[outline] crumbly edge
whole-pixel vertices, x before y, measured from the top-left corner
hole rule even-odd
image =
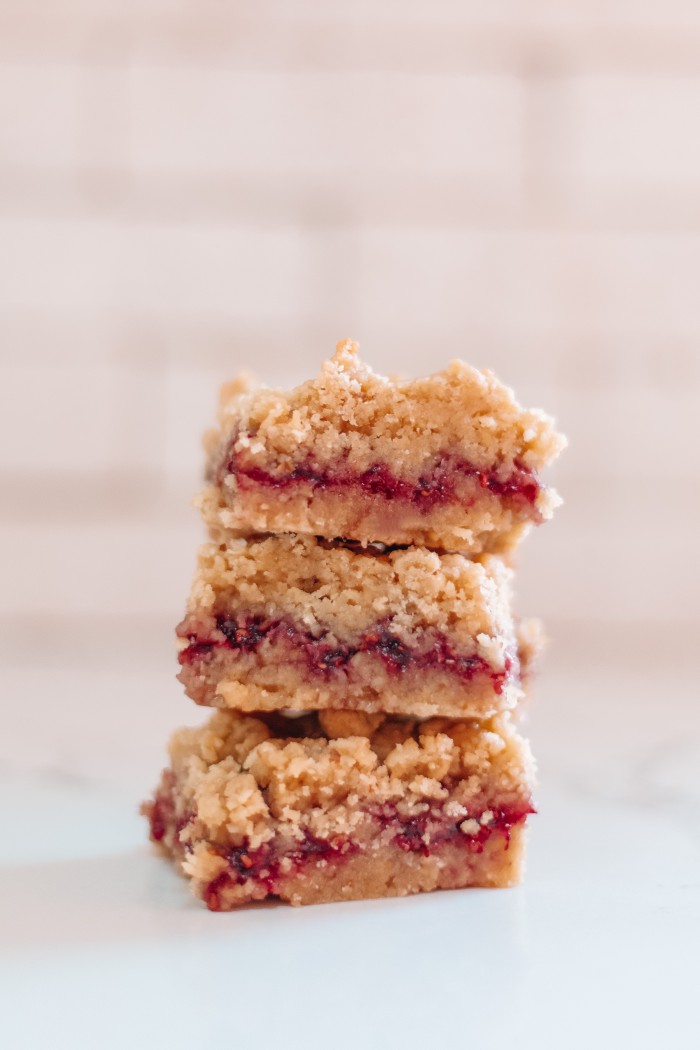
[[[227,848],[241,844],[253,850],[277,836],[293,842],[310,833],[320,839],[351,834],[365,816],[367,803],[396,805],[405,817],[422,812],[426,805],[447,800],[453,819],[484,819],[485,798],[498,798],[500,805],[521,805],[529,800],[535,768],[528,745],[504,715],[481,723],[434,719],[424,723],[353,712],[323,712],[300,719],[299,732],[313,734],[294,737],[280,735],[289,719],[270,720],[217,711],[203,727],[178,730],[170,745],[171,766],[183,810],[196,813],[196,819],[180,835]],[[198,869],[196,850],[183,863],[187,873],[202,880],[211,874]],[[464,834],[474,833],[469,824]]]
[[[187,611],[196,620],[222,614],[229,617],[252,615],[289,620],[315,638],[324,635],[328,643],[348,641],[378,624],[390,623],[392,632],[409,645],[418,632],[438,632],[470,654],[476,653],[498,672],[503,669],[507,655],[513,656],[516,648],[510,608],[512,571],[498,558],[488,556],[477,562],[458,554],[440,554],[420,547],[377,554],[324,544],[312,537],[285,535],[246,539],[231,539],[227,544],[206,544],[201,548]]]
[[[519,662],[520,680],[526,685],[531,681],[538,671],[542,655],[548,644],[548,640],[543,622],[537,617],[525,617],[517,621],[515,630]]]
[[[211,470],[215,472],[233,447],[251,464],[264,468],[274,461],[276,472],[285,472],[312,454],[316,465],[332,467],[342,462],[346,471],[362,472],[379,462],[391,465],[397,476],[411,476],[427,458],[447,453],[461,457],[480,470],[497,464],[507,472],[518,463],[536,472],[552,461],[565,446],[565,439],[555,431],[553,420],[542,411],[522,409],[511,391],[487,371],[479,371],[458,360],[430,377],[408,381],[394,380],[376,374],[358,357],[358,345],[350,340],[338,342],[335,355],[322,365],[320,375],[287,393],[254,385],[245,375],[222,388],[217,428],[204,437]]]

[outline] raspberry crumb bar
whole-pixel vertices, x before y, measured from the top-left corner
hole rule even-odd
[[[179,625],[181,680],[189,696],[200,704],[254,711],[282,709],[348,709],[416,716],[483,717],[513,707],[521,695],[516,638],[510,611],[510,571],[497,557],[485,555],[477,562],[459,554],[441,554],[422,548],[394,549],[372,544],[365,548],[317,540],[313,537],[284,535],[232,540],[226,545],[209,544],[202,548],[186,619]]]
[[[547,415],[523,409],[496,377],[458,362],[426,379],[403,381],[378,376],[359,360],[356,343],[344,341],[316,378],[287,393],[254,386],[243,377],[223,389],[217,428],[207,436],[207,485],[199,500],[211,540],[202,547],[184,620],[177,628],[181,682],[191,700],[216,709],[202,727],[177,731],[155,797],[143,805],[152,840],[189,879],[194,893],[214,912],[271,898],[301,904],[407,895],[442,888],[512,886],[520,880],[534,771],[530,748],[510,720],[523,701],[544,638],[538,620],[515,622],[511,611],[512,553],[526,530],[550,517],[559,497],[539,477],[566,444]]]
[[[277,715],[251,717],[231,712],[217,712],[202,728],[179,730],[171,744],[171,766],[165,770],[153,801],[145,805],[153,841],[159,844],[191,881],[192,890],[211,910],[223,910],[273,897],[297,904],[404,895],[441,888],[511,886],[520,880],[524,845],[523,830],[531,805],[532,762],[529,750],[504,715],[480,724],[439,720],[423,723],[355,713],[328,711],[292,719]]]
[[[564,444],[547,415],[519,407],[511,391],[492,376],[455,360],[446,370],[420,380],[400,381],[380,377],[359,360],[355,342],[339,342],[335,356],[323,366],[320,376],[287,393],[252,386],[243,378],[223,389],[218,428],[208,436],[208,486],[201,498],[203,513],[214,533],[221,528],[235,532],[292,532],[390,544],[413,544],[472,553],[509,551],[531,525],[549,518],[559,498],[539,480],[539,472],[556,457]]]

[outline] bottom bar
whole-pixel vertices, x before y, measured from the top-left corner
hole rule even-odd
[[[250,716],[221,710],[200,728],[178,730],[170,744],[171,766],[164,771],[153,801],[143,804],[152,840],[176,861],[195,893],[212,910],[226,910],[268,898],[302,904],[403,895],[441,888],[512,886],[521,879],[526,817],[534,811],[531,800],[533,765],[529,748],[504,715],[479,723],[437,719],[421,722],[350,712],[329,711],[295,717],[276,715]]]

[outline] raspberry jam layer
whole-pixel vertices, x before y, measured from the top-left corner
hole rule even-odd
[[[372,812],[383,830],[387,828],[394,832],[392,841],[406,853],[419,853],[427,858],[446,842],[463,841],[469,850],[476,853],[482,852],[486,842],[496,834],[503,835],[505,848],[509,846],[511,829],[523,822],[528,815],[536,811],[530,803],[518,809],[505,807],[490,809],[490,819],[473,834],[466,834],[460,827],[465,817],[456,822],[445,817],[444,813],[429,809],[422,813],[406,818],[401,815],[394,804],[385,804]]]
[[[518,463],[505,478],[498,469],[481,469],[469,462],[446,453],[439,455],[416,481],[399,478],[385,463],[377,463],[361,474],[339,466],[337,470],[321,469],[309,460],[288,473],[272,473],[251,462],[235,451],[224,463],[222,474],[234,474],[242,491],[258,487],[278,491],[309,484],[316,491],[336,489],[346,491],[349,498],[358,493],[387,500],[407,502],[426,513],[436,506],[457,502],[470,504],[475,497],[471,491],[466,499],[457,489],[463,489],[463,479],[473,479],[477,488],[498,497],[522,512],[526,511],[534,519],[540,519],[535,505],[542,486],[535,472]]]
[[[193,819],[193,815],[189,814],[178,819],[176,815],[176,809],[174,801],[175,785],[175,778],[172,770],[167,770],[164,774],[162,785],[153,801],[145,804],[141,810],[148,820],[150,829],[150,838],[155,843],[162,843],[169,831],[173,832],[177,841],[183,828]]]
[[[232,884],[239,886],[259,886],[265,893],[254,893],[256,899],[266,896],[278,896],[279,879],[293,877],[323,861],[325,865],[337,864],[357,853],[360,848],[346,839],[323,840],[307,832],[304,839],[292,850],[281,853],[275,848],[274,840],[251,852],[244,846],[233,848],[226,856],[228,866],[205,887],[202,897],[208,908],[213,911],[220,910],[221,903],[220,896],[223,889]]]
[[[181,666],[207,660],[216,650],[228,650],[234,653],[254,653],[264,641],[303,654],[309,673],[326,675],[346,667],[357,654],[367,654],[381,660],[388,673],[398,675],[410,669],[448,672],[468,682],[479,674],[490,678],[495,692],[500,695],[514,668],[514,660],[507,656],[503,670],[495,670],[479,655],[463,656],[453,651],[444,635],[438,633],[431,638],[430,649],[424,650],[411,648],[392,632],[388,625],[380,624],[362,633],[354,644],[331,644],[324,640],[324,636],[316,637],[286,619],[265,619],[259,616],[234,619],[218,615],[215,620],[217,636],[203,636],[188,629],[187,620],[178,627],[178,635],[189,643],[178,655]]]
[[[323,863],[324,868],[340,865],[363,851],[361,844],[344,835],[325,840],[306,832],[303,839],[290,848],[280,848],[274,839],[251,851],[245,844],[220,852],[228,865],[203,890],[202,897],[208,908],[214,911],[222,909],[224,891],[231,886],[250,888],[250,899],[279,896],[280,881],[299,876]],[[472,835],[462,830],[464,816],[455,821],[436,806],[416,816],[407,817],[400,814],[396,805],[392,803],[368,807],[365,814],[374,826],[370,841],[381,835],[388,846],[428,858],[439,854],[446,845],[463,847],[466,853],[481,854],[487,842],[497,836],[502,838],[504,851],[508,849],[512,829],[524,823],[528,816],[536,811],[530,802],[518,806],[490,808],[487,821],[482,824],[477,820],[478,828]],[[151,825],[151,838],[158,843],[165,835],[164,820],[172,819],[174,808],[172,797],[159,795],[146,812]],[[179,843],[179,832],[188,821],[183,821],[176,827],[175,852],[182,854],[189,850]]]

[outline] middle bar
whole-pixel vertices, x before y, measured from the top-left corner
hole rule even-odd
[[[295,710],[344,709],[428,717],[482,718],[512,708],[522,696],[516,638],[510,610],[510,571],[498,558],[485,556],[475,561],[455,553],[440,553],[420,547],[388,548],[373,543],[366,547],[291,535],[229,540],[228,544],[207,544],[202,548],[186,616],[179,626],[181,679],[189,696],[199,704],[247,711],[289,709],[292,696]]]

